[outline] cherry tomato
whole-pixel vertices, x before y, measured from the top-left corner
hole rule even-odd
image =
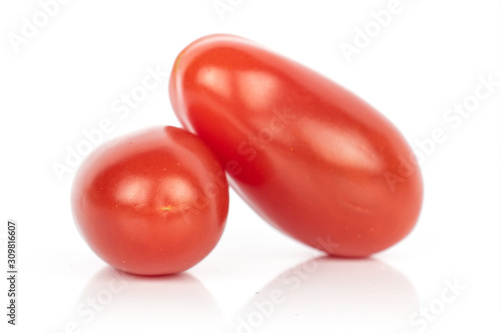
[[[249,205],[271,224],[297,240],[335,256],[362,257],[386,249],[406,236],[415,225],[421,208],[423,192],[421,174],[411,149],[400,132],[381,114],[357,96],[321,75],[297,63],[243,38],[227,35],[212,35],[195,41],[180,53],[174,65],[169,87],[172,105],[183,126],[195,133],[211,147],[230,175],[230,183]]]
[[[215,246],[220,238],[224,228],[228,210],[228,184],[222,167],[210,149],[196,136],[182,129],[171,127],[155,127],[112,140],[99,147],[88,156],[77,171],[72,187],[72,207],[74,219],[81,234],[95,253],[113,267],[131,273],[143,275],[160,275],[178,273],[191,267],[204,258]]]

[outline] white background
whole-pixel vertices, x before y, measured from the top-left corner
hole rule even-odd
[[[81,332],[134,332],[142,328],[150,332],[401,332],[499,332],[499,279],[499,90],[499,86],[454,128],[442,119],[447,109],[473,97],[481,76],[499,82],[499,2],[486,0],[462,1],[401,0],[401,10],[348,62],[340,47],[342,42],[352,44],[357,30],[374,20],[370,13],[387,8],[389,0],[285,1],[232,0],[234,6],[220,18],[213,6],[213,0],[185,1],[120,1],[74,0],[64,4],[46,24],[16,49],[11,42],[13,34],[21,35],[25,16],[31,23],[41,8],[36,0],[2,1],[0,5],[0,108],[1,116],[0,209],[1,231],[4,237],[8,218],[19,221],[19,290],[18,327],[6,325],[6,280],[1,278],[1,331],[42,332]],[[280,234],[255,215],[233,191],[227,227],[219,245],[204,261],[180,276],[149,279],[120,276],[92,253],[75,228],[69,205],[69,194],[73,173],[65,173],[60,181],[52,168],[53,162],[65,163],[67,145],[73,149],[85,139],[81,131],[97,128],[102,119],[111,118],[115,127],[106,139],[148,126],[160,124],[178,125],[168,99],[167,78],[122,120],[112,109],[113,102],[142,83],[148,66],[168,73],[180,49],[198,37],[217,32],[237,34],[259,42],[326,75],[368,101],[394,122],[417,150],[417,141],[429,138],[438,127],[446,133],[446,141],[436,144],[421,161],[425,184],[424,206],[416,229],[402,242],[368,260],[325,260],[321,254]],[[274,290],[283,293],[280,304],[268,305]],[[447,291],[449,283],[459,283],[465,290]],[[5,243],[1,252],[1,267],[6,267]],[[426,320],[418,314],[431,306],[430,315]],[[96,310],[89,310],[92,298],[97,299]],[[453,300],[441,301],[442,294]]]

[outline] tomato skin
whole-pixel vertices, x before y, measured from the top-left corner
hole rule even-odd
[[[249,205],[267,221],[280,230],[299,241],[324,251],[333,256],[362,257],[384,250],[404,238],[414,227],[421,209],[423,190],[421,174],[410,147],[397,129],[383,116],[360,98],[321,75],[293,61],[272,52],[246,39],[229,35],[211,35],[193,42],[180,53],[174,65],[170,81],[170,96],[173,108],[184,127],[195,133],[210,146],[229,173],[230,183]]]
[[[215,246],[223,233],[228,210],[228,184],[222,167],[209,148],[193,134],[175,127],[154,127],[109,141],[96,149],[83,161],[73,180],[71,201],[74,219],[81,234],[95,253],[113,267],[130,273],[144,275],[163,275],[181,272],[201,261]]]

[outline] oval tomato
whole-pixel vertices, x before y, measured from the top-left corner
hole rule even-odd
[[[77,170],[72,187],[72,206],[74,219],[80,232],[94,252],[113,267],[131,273],[145,275],[171,274],[186,270],[200,261],[212,250],[220,238],[224,228],[228,209],[228,187],[223,168],[208,147],[196,136],[184,130],[172,127],[155,127],[109,141],[92,152]]]
[[[283,232],[304,243],[333,255],[353,257],[366,256],[390,247],[409,233],[416,223],[422,203],[422,184],[421,173],[408,144],[398,130],[383,116],[372,107],[345,89],[312,70],[240,37],[225,35],[214,35],[197,40],[182,51],[175,62],[170,82],[170,95],[173,107],[183,126],[195,133],[212,148],[229,173],[231,185],[262,217]]]

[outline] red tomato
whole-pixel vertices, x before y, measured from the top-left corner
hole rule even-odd
[[[215,156],[201,140],[187,131],[172,127],[155,127],[106,142],[91,153],[78,169],[72,187],[72,210],[78,229],[94,252],[113,267],[131,273],[145,275],[160,275],[181,272],[193,266],[201,260],[213,249],[220,238],[224,228],[228,209],[228,186],[224,171]]]
[[[197,40],[181,52],[175,63],[170,82],[170,97],[176,114],[185,127],[195,133],[211,147],[230,174],[230,184],[266,221],[297,240],[335,256],[361,257],[386,249],[406,236],[416,223],[422,204],[422,184],[421,173],[408,144],[398,130],[382,115],[358,97],[318,73],[243,38],[226,35],[214,35]]]

